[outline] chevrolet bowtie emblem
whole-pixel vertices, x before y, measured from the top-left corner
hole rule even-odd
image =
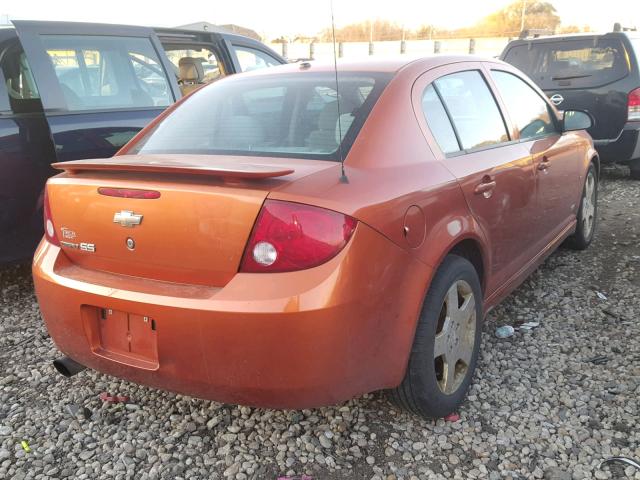
[[[143,215],[139,214],[136,214],[132,211],[126,211],[125,210],[115,213],[113,220],[114,223],[117,223],[124,227],[131,228],[142,223]]]

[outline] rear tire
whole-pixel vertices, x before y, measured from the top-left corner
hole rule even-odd
[[[595,233],[597,221],[598,180],[595,164],[591,163],[586,177],[580,204],[577,216],[577,224],[575,233],[567,239],[566,244],[569,248],[576,250],[585,250],[591,243]]]
[[[454,255],[448,255],[438,269],[426,296],[417,326],[412,349],[404,379],[398,387],[391,391],[392,398],[399,406],[424,417],[436,418],[446,416],[459,408],[465,397],[475,370],[480,346],[482,317],[482,291],[476,270],[467,259]]]
[[[630,173],[630,178],[636,180],[640,180],[640,159],[637,159],[629,163]]]

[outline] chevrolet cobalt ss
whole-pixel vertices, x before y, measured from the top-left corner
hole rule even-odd
[[[580,250],[590,245],[595,229],[599,160],[587,132],[592,118],[580,111],[557,112],[538,88],[518,70],[497,60],[441,56],[424,59],[340,64],[337,75],[330,66],[302,63],[231,77],[202,88],[172,107],[141,132],[112,159],[72,161],[55,165],[64,172],[48,181],[45,202],[45,235],[35,256],[33,268],[38,299],[49,332],[64,356],[55,366],[68,376],[86,367],[138,383],[222,402],[281,408],[303,408],[334,404],[369,391],[388,388],[397,402],[422,416],[444,416],[460,405],[472,379],[479,352],[482,321],[486,313],[515,288],[563,241]]]

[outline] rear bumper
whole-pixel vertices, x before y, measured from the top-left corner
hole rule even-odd
[[[221,402],[279,408],[305,408],[334,404],[366,392],[396,386],[403,377],[423,296],[433,271],[366,225],[360,224],[350,243],[338,256],[320,267],[301,272],[274,274],[238,274],[223,288],[188,286],[138,279],[83,269],[72,264],[61,250],[45,241],[41,243],[34,258],[33,271],[36,291],[46,325],[58,348],[76,361],[93,369],[138,383]],[[111,309],[154,319],[157,325],[157,364],[144,364],[131,359],[106,355],[93,326],[97,309],[92,307]]]
[[[635,159],[640,159],[640,122],[629,122],[624,127],[620,135],[617,139],[607,140],[594,140],[595,147],[599,154],[602,163],[625,163]]]

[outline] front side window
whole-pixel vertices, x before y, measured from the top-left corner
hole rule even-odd
[[[519,131],[521,139],[528,139],[547,135],[557,132],[550,107],[542,97],[521,79],[510,73],[503,71],[493,70],[492,75],[498,90],[508,109],[512,119]]]
[[[467,150],[487,147],[508,141],[509,139],[505,124],[497,104],[487,84],[479,71],[469,71],[459,72],[441,77],[435,81],[434,85],[445,105],[458,134],[462,149]]]
[[[69,110],[76,111],[102,109],[165,107],[172,103],[173,99],[166,73],[149,39],[128,37],[49,35],[42,35],[41,40],[50,59]]]
[[[282,63],[266,53],[253,48],[247,47],[234,46],[233,48],[241,68],[241,72],[245,72],[268,67],[280,65]]]
[[[507,51],[504,60],[523,71],[538,85],[543,89],[584,88],[592,88],[619,80],[628,75],[630,68],[627,53],[620,39],[615,38],[597,37],[590,38],[555,41],[543,41],[514,46]]]
[[[389,80],[391,74],[353,73],[341,73],[339,82],[339,106],[334,73],[323,72],[300,75],[270,75],[245,78],[233,77],[207,86],[197,91],[153,129],[132,149],[131,153],[169,154],[173,153],[222,155],[277,156],[329,160],[340,160],[339,153],[346,154],[374,104]]]

